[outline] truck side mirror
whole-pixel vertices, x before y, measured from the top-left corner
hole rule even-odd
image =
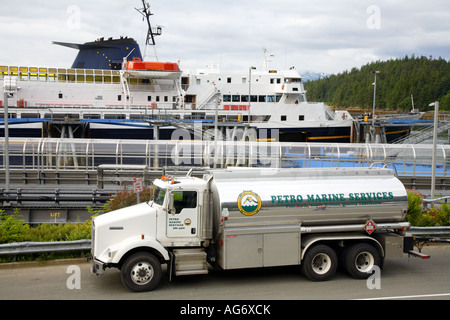
[[[169,192],[169,196],[168,211],[170,214],[174,215],[176,212],[174,205],[174,194],[171,192]]]

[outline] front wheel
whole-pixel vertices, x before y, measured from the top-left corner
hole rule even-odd
[[[152,254],[144,252],[140,252],[132,255],[126,259],[121,269],[121,276],[123,284],[131,291],[140,292],[151,291],[157,286],[161,278],[162,270],[160,261]]]
[[[326,281],[331,279],[334,275],[336,271],[338,263],[338,259],[335,251],[331,248],[325,245],[316,245],[308,250],[302,262],[302,268],[303,272],[310,280],[317,281]]]

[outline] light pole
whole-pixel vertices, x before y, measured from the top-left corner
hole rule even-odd
[[[374,81],[373,85],[374,87],[373,102],[373,106],[372,121],[372,130],[371,128],[372,134],[372,138],[374,137],[375,133],[375,114],[376,96],[376,90],[377,74],[381,73],[379,72],[381,71],[371,71],[372,74],[374,74]]]
[[[5,76],[3,80],[4,98],[4,157],[5,179],[5,190],[8,194],[9,190],[10,179],[9,168],[9,142],[8,113],[8,96],[14,94],[17,90],[17,81],[16,77]]]
[[[439,107],[439,103],[440,102],[436,101],[435,102],[430,104],[429,106],[433,106],[435,107],[434,112],[434,123],[433,142],[432,163],[432,172],[431,191],[431,199],[435,199],[435,191],[436,171],[436,158],[437,138],[438,117]]]

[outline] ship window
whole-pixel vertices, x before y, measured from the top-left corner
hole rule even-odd
[[[22,120],[24,118],[40,118],[40,114],[38,113],[24,113],[22,114],[21,115]]]
[[[226,102],[231,102],[231,95],[223,95],[223,101]]]
[[[281,99],[282,95],[277,95],[276,98],[276,102],[279,102]]]
[[[84,114],[83,117],[83,119],[101,119],[101,115],[99,114]]]
[[[28,73],[26,72],[20,72],[20,80],[25,81],[29,80],[28,79]]]
[[[285,115],[281,115],[281,121],[286,121],[287,120],[287,116]]]
[[[250,101],[253,102],[257,102],[257,100],[258,100],[256,95],[251,95],[250,97]]]
[[[52,73],[48,74],[48,81],[51,82],[56,82],[57,80],[57,74],[55,73]]]
[[[233,95],[232,98],[232,102],[240,102],[240,95]]]
[[[275,96],[267,96],[267,98],[266,102],[275,102]]]
[[[63,98],[63,94],[61,93],[59,93],[58,96],[59,99],[62,99]]]
[[[104,119],[125,119],[126,117],[125,115],[117,114],[105,114],[104,117]]]
[[[150,102],[152,101],[152,97],[151,96],[147,96],[147,101]]]
[[[266,102],[266,96],[260,96],[262,95],[258,96],[258,101],[261,102]]]
[[[118,101],[121,101],[122,100],[122,96],[120,95],[118,95],[117,98]]]
[[[160,96],[156,96],[156,102],[159,102],[160,100]]]
[[[227,78],[227,83],[231,83],[232,82],[232,78],[230,77]]]
[[[201,79],[196,79],[196,85],[201,85]]]
[[[241,98],[241,102],[248,102],[248,95],[242,95]]]
[[[299,115],[299,121],[304,121],[304,115]]]
[[[59,74],[58,77],[58,81],[61,82],[66,82],[67,78],[68,77],[64,74]],[[31,81],[31,76],[30,79]]]
[[[247,83],[247,79],[248,78],[244,77],[242,79],[242,84],[243,84]]]
[[[168,102],[169,101],[169,97],[168,96],[164,96],[164,102]]]

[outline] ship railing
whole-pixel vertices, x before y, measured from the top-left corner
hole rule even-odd
[[[37,67],[15,66],[0,66],[0,82],[6,76],[12,76],[17,77],[18,80],[23,81],[53,82],[72,83],[85,83],[108,84],[121,84],[120,70],[81,69],[69,68]],[[131,90],[139,87],[152,85],[153,83],[145,79],[130,78],[128,79]],[[176,86],[172,85],[172,89],[174,90]]]

